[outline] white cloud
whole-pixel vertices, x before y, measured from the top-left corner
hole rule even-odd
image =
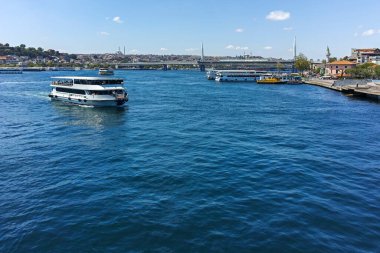
[[[160,48],[160,51],[168,51],[168,49],[166,48]]]
[[[238,28],[234,31],[240,33],[244,32],[244,29],[242,28]]]
[[[197,51],[200,49],[196,48],[188,48],[184,50],[187,52],[192,52]]]
[[[131,54],[135,54],[139,52],[137,49],[133,49],[129,51]]]
[[[290,14],[289,12],[285,12],[280,10],[276,11],[271,11],[266,17],[266,19],[273,21],[282,21],[286,20],[290,18]]]
[[[120,24],[124,22],[125,21],[121,20],[122,19],[118,16],[115,16],[113,19],[114,22]]]
[[[247,50],[250,48],[246,46],[240,46],[228,45],[224,48],[228,49],[237,50]]]
[[[289,48],[288,51],[289,52],[293,52],[293,48]]]
[[[272,46],[265,46],[264,49],[267,50],[271,50],[272,48]]]
[[[111,35],[107,32],[104,31],[97,33],[101,36],[107,36]]]
[[[283,30],[286,31],[292,31],[293,29],[293,27],[284,27]]]
[[[362,34],[362,36],[372,36],[376,34],[379,34],[380,32],[380,30],[371,29],[364,31]]]

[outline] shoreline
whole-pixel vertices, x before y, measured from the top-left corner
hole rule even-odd
[[[305,81],[305,84],[322,87],[328,89],[344,93],[345,95],[361,98],[365,98],[373,100],[380,102],[380,86],[372,82],[368,82],[367,80],[361,80],[357,79],[349,80],[329,80],[311,79]]]

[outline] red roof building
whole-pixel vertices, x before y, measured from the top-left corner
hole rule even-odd
[[[345,73],[347,69],[350,69],[356,66],[356,63],[350,61],[344,60],[340,60],[342,61],[336,61],[326,64],[326,75],[329,75],[337,77],[342,76],[346,76],[346,73]]]

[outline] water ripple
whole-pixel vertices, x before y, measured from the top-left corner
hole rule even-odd
[[[265,86],[245,83],[218,84],[206,80],[202,73],[189,71],[116,71],[117,76],[125,77],[130,99],[127,106],[121,109],[98,109],[64,105],[50,102],[47,97],[50,72],[4,76],[0,83],[0,233],[0,252],[310,252],[379,252],[380,230],[379,208],[380,129],[375,119],[380,117],[379,104],[358,100],[353,100],[332,91],[304,85]],[[84,75],[96,74],[94,70],[77,74]]]

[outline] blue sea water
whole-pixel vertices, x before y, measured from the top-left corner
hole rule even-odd
[[[193,71],[117,71],[116,75],[125,78],[130,100],[124,108],[88,108],[66,105],[48,100],[50,77],[56,75],[96,75],[93,71],[74,72],[42,72],[0,76],[0,252],[295,252],[380,252],[380,104],[348,97],[336,92],[308,85],[259,85],[252,83],[216,83],[205,79],[204,73]]]

